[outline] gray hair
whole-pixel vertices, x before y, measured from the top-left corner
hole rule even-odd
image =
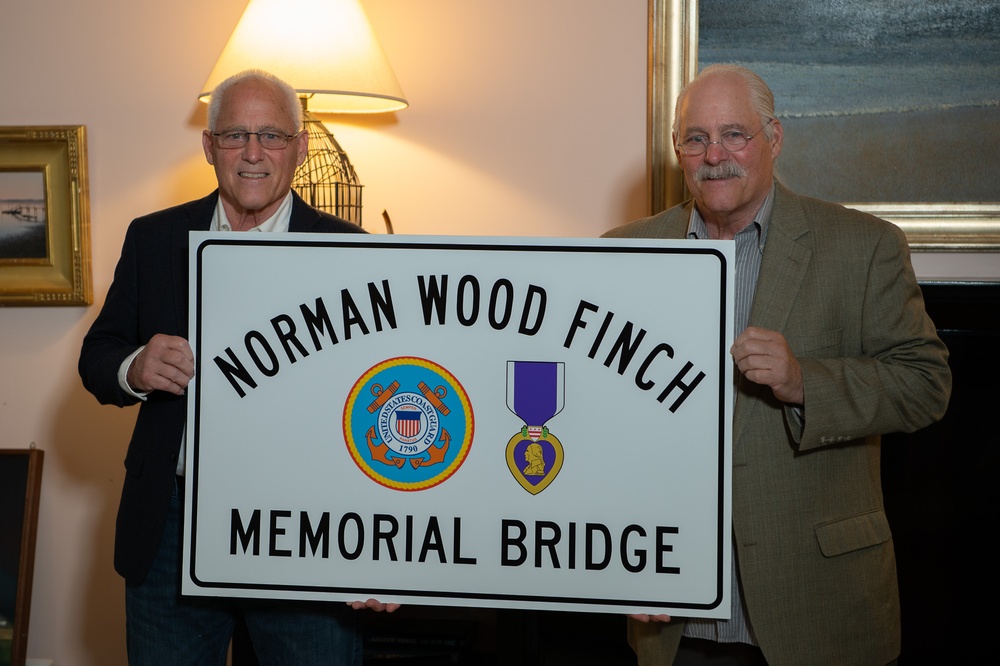
[[[739,78],[747,85],[750,95],[751,106],[759,116],[766,136],[770,141],[773,137],[773,128],[770,122],[774,117],[774,97],[770,88],[760,76],[748,68],[733,64],[714,64],[705,68],[691,81],[682,88],[677,98],[674,111],[673,132],[677,132],[680,107],[691,86],[700,80],[706,77],[731,75]]]
[[[288,83],[265,71],[257,69],[249,69],[231,76],[220,83],[214,88],[211,94],[208,109],[208,130],[214,132],[221,128],[216,127],[226,92],[235,85],[243,82],[250,81],[269,84],[275,87],[286,99],[286,109],[294,122],[296,132],[303,128],[303,116],[302,105],[296,92]]]

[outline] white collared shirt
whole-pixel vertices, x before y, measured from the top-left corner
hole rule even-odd
[[[287,232],[289,228],[293,198],[290,190],[273,215],[255,227],[245,231],[249,232]],[[220,194],[210,227],[210,231],[219,231],[226,232],[233,231],[232,227],[225,212],[221,195]]]

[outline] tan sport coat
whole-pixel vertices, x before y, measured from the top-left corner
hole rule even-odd
[[[892,537],[884,512],[880,480],[880,433],[915,431],[942,417],[947,406],[951,383],[947,351],[928,316],[910,263],[907,241],[896,225],[844,207],[797,195],[778,184],[749,325],[782,332],[801,365],[804,384],[804,422],[799,424],[789,408],[776,400],[769,388],[741,379],[734,415],[733,450],[733,527],[744,596],[753,629],[770,666],[885,665],[900,653],[899,605]],[[643,624],[629,620],[629,638],[642,666],[673,663],[684,620],[665,624]],[[640,238],[685,238],[692,201],[654,216],[612,230],[606,236]]]

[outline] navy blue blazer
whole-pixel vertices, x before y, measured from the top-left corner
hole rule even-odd
[[[117,376],[120,363],[157,333],[184,337],[188,336],[188,231],[208,231],[218,200],[218,191],[204,198],[135,219],[128,228],[114,278],[101,311],[84,339],[78,367],[84,385],[102,403],[124,407],[140,402],[140,409],[125,460],[126,474],[116,523],[115,568],[131,585],[144,581],[159,546],[174,485],[181,439],[186,419],[186,397],[155,391],[142,402],[120,389]],[[289,232],[365,233],[359,226],[312,208],[294,193]]]

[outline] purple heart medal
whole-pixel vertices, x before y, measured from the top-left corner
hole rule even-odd
[[[563,410],[565,391],[565,363],[559,362],[507,361],[507,408],[522,420],[524,427],[509,440],[506,449],[506,459],[509,470],[521,486],[535,496],[549,486],[561,469],[564,456],[560,440],[548,429],[547,422]]]

